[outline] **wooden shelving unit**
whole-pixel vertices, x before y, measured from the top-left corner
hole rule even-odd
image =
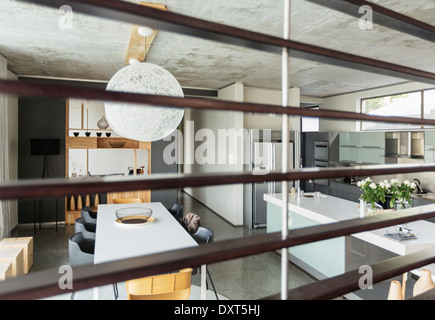
[[[136,150],[147,150],[148,160],[147,174],[151,174],[151,142],[145,142],[118,137],[87,137],[79,136],[77,137],[69,135],[71,130],[83,130],[83,128],[79,129],[75,129],[69,128],[69,104],[67,100],[66,109],[65,158],[66,177],[69,177],[68,168],[69,170],[69,149],[111,149],[115,150],[126,149],[131,149],[135,150],[134,155],[134,174],[137,170],[137,154]],[[88,195],[86,194],[77,196],[69,196],[65,198],[65,223],[69,225],[75,223],[75,220],[81,216],[81,208],[85,206],[90,206],[95,211],[100,203],[101,195]],[[140,190],[136,191],[111,193],[107,193],[107,203],[113,203],[113,199],[120,198],[141,197],[146,203],[151,201],[151,190]],[[112,132],[109,130],[97,130],[103,132]],[[86,131],[97,131],[94,129],[86,129]],[[123,147],[119,147],[119,143],[123,143]],[[84,175],[88,175],[87,169]]]

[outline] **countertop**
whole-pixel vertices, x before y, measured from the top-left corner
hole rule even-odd
[[[288,198],[289,202],[289,210],[302,215],[310,219],[320,223],[329,223],[351,219],[359,218],[359,214],[358,203],[327,195],[322,194],[320,199],[292,196],[289,194]],[[282,205],[282,194],[264,194],[264,200],[281,207]]]
[[[346,220],[359,218],[358,204],[354,202],[331,196],[322,194],[319,199],[294,196],[289,195],[289,211],[299,214],[321,224],[331,223]],[[399,255],[403,255],[435,246],[435,223],[419,220],[407,224],[417,238],[412,240],[398,241],[384,235],[388,232],[395,233],[395,226],[351,235],[353,236]],[[282,206],[282,194],[270,194],[264,196],[264,200],[280,207]]]

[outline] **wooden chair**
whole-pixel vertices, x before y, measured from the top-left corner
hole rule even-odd
[[[127,300],[186,300],[189,298],[191,290],[191,276],[192,268],[181,269],[178,273],[165,274],[130,280],[126,282]]]
[[[116,204],[133,203],[144,203],[143,199],[141,198],[117,198],[113,200],[113,203]]]

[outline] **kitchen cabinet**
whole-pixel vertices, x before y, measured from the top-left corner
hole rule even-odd
[[[356,185],[355,185],[348,183],[343,182],[337,179],[335,180],[330,180],[330,195],[339,198],[355,202],[359,202],[359,199],[362,193],[361,189]]]
[[[66,107],[65,157],[66,167],[65,178],[76,179],[95,176],[105,176],[130,174],[151,174],[151,142],[145,142],[128,139],[117,136],[110,128],[102,129],[98,128],[97,122],[104,116],[104,103],[74,100],[68,100]],[[100,195],[85,194],[66,197],[65,206],[65,224],[74,224],[75,220],[81,216],[81,207],[90,206],[95,210],[100,202]],[[107,203],[112,203],[114,198],[123,198],[140,197],[146,202],[151,202],[151,190],[140,190],[139,191],[110,193],[104,195]],[[84,135],[87,131],[89,136]]]
[[[428,163],[435,162],[435,130],[427,130],[426,132],[425,130],[424,145],[424,162]]]
[[[340,133],[340,146],[357,147],[360,145],[360,133],[358,132],[343,132],[345,133]]]
[[[385,164],[385,132],[346,132],[339,134],[339,161],[344,162],[367,165],[368,164]]]
[[[356,147],[344,146],[340,146],[339,149],[339,161],[342,162],[355,163],[359,163],[359,149]]]

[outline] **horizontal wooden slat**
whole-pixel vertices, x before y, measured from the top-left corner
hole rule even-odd
[[[188,97],[184,98],[142,94],[106,91],[98,88],[80,87],[76,86],[48,84],[40,83],[33,81],[0,80],[0,93],[22,96],[60,98],[64,99],[77,98],[92,100],[118,102],[125,102],[137,104],[159,105],[178,108],[187,108],[207,110],[238,111],[244,112],[285,114],[296,116],[348,120],[355,120],[376,122],[397,123],[430,125],[435,126],[435,120],[393,116],[379,116],[360,113],[330,110],[317,110],[309,108],[290,107],[286,107],[264,104],[234,102],[230,101],[213,100],[204,98],[194,98]]]
[[[324,300],[331,299],[359,290],[359,281],[363,274],[357,269],[345,273],[341,275],[308,284],[288,291],[288,300]],[[435,262],[435,248],[415,252],[405,256],[400,256],[389,259],[370,266],[373,272],[373,284],[390,279],[406,272],[429,264]],[[278,300],[282,297],[279,293],[265,298],[265,300]],[[384,300],[388,300],[386,295]]]
[[[280,232],[214,242],[197,247],[127,259],[96,265],[82,266],[73,268],[74,278],[74,290],[79,290],[145,276],[172,271],[188,266],[197,267],[203,264],[209,264],[276,250],[283,248],[352,234],[377,229],[407,222],[435,217],[435,205],[406,209],[400,212],[388,213],[362,219],[355,219],[294,230],[283,240]],[[59,278],[58,270],[49,270],[23,276],[5,281],[0,287],[0,299],[35,299],[66,292],[59,288],[58,282]]]
[[[315,179],[328,179],[355,176],[361,177],[402,173],[428,172],[435,171],[435,163],[429,163],[419,164],[381,165],[327,168],[307,168],[291,170],[287,173],[276,172],[260,175],[249,172],[208,173],[188,174],[161,174],[130,176],[112,176],[100,178],[92,178],[72,179],[60,178],[54,179],[20,180],[0,183],[0,199],[13,199],[53,197],[68,195],[76,195],[85,193],[108,192],[159,189],[166,189],[186,187],[196,187],[246,183],[254,183],[270,181],[289,181]]]
[[[123,1],[111,0],[100,1],[96,0],[76,0],[72,1],[58,0],[32,0],[32,2],[58,9],[62,5],[70,5],[74,11],[94,16],[140,25],[146,25],[154,29],[168,31],[221,42],[234,45],[281,54],[283,48],[287,48],[292,57],[314,61],[364,71],[415,81],[435,84],[435,74],[420,70],[338,51],[267,35],[191,17],[167,11],[163,11]]]
[[[357,18],[361,18],[364,12],[360,14],[359,9],[363,6],[368,6],[372,9],[373,17],[373,23],[404,33],[429,41],[435,42],[435,26],[394,11],[373,2],[362,0],[306,0],[308,1],[341,12],[345,13]]]
[[[296,245],[345,235],[435,216],[435,205],[422,208],[413,208],[402,212],[363,219],[358,219],[292,231],[286,239],[282,240],[279,233],[213,243],[206,246],[135,258],[99,265],[86,266],[74,268],[75,290],[173,270],[186,266],[196,266],[222,261]],[[435,83],[435,74],[386,62],[248,31],[167,12],[162,12],[122,1],[77,0],[73,1],[35,0],[33,2],[51,6],[57,9],[61,5],[70,4],[74,11],[134,24],[146,24],[155,28],[270,52],[281,53],[281,48],[287,48],[290,52],[291,56],[400,78],[428,83]],[[0,185],[0,199],[13,198],[44,197],[95,191],[115,191],[147,189],[160,189],[189,186],[196,186],[288,180],[304,180],[310,178],[334,178],[352,175],[378,175],[382,174],[433,171],[435,166],[428,164],[421,166],[390,166],[362,167],[356,169],[306,169],[293,171],[285,174],[273,173],[263,176],[255,176],[250,173],[237,173],[220,176],[216,174],[171,176],[160,176],[136,180],[123,178],[109,179],[86,179],[77,183],[64,179],[45,181],[20,181]],[[59,289],[58,283],[59,275],[56,270],[50,270],[45,272],[5,281],[0,288],[0,298],[35,298],[63,292]],[[199,108],[200,100],[170,99],[166,97],[147,97],[129,94],[100,92],[95,91],[86,93],[98,96],[98,100],[114,100],[136,99],[136,103],[147,101],[154,104],[163,105],[167,102],[172,103],[174,107],[187,107],[186,103],[192,102],[195,108]],[[400,273],[415,266],[429,263],[434,256],[434,252],[426,252],[392,262],[386,262],[377,269],[380,278]],[[254,111],[247,108],[259,108],[260,112],[290,114],[297,115],[296,108],[289,108],[286,112],[272,109],[266,110],[264,105],[231,104],[227,110]],[[364,120],[361,115],[346,113],[323,110],[305,116],[343,119]],[[79,87],[75,93],[70,88],[60,93],[66,98],[71,97],[84,98]],[[15,84],[2,81],[3,92],[13,93],[24,87],[12,88]],[[352,281],[354,286],[355,277],[335,284],[336,293]],[[33,88],[41,96],[50,96],[50,90],[46,87]],[[423,124],[426,120],[406,120],[397,116],[397,122]],[[211,109],[225,110],[224,105],[210,104],[206,105]],[[28,87],[20,94],[29,95],[32,90]],[[315,289],[311,289],[305,294],[315,297]],[[319,297],[325,298],[329,293],[324,290]],[[375,121],[380,121],[385,119],[371,118]],[[386,122],[391,121],[390,116]]]

